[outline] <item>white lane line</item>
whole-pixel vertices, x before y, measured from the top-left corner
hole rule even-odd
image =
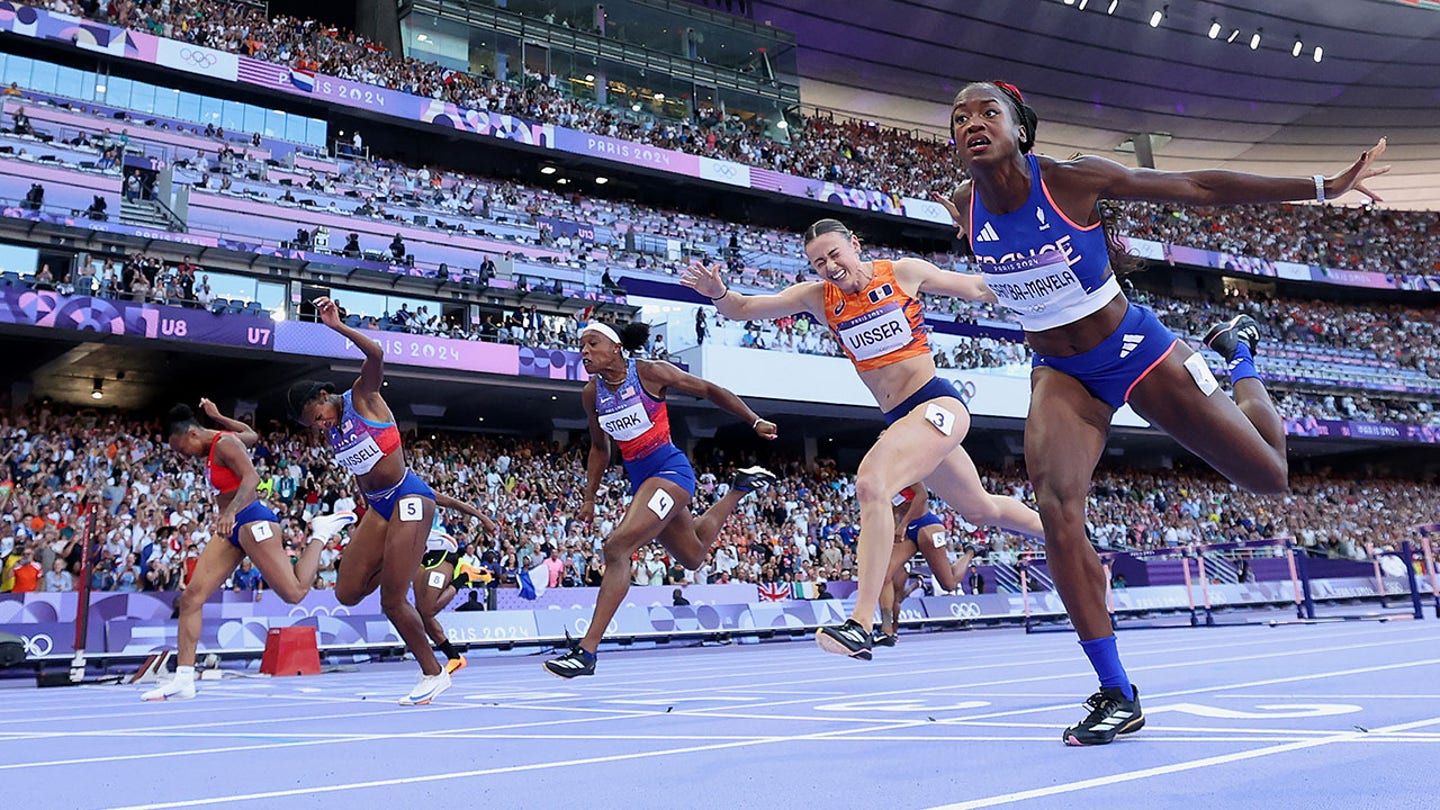
[[[164,810],[176,808],[322,794],[389,786],[415,784],[502,774],[527,772],[631,760],[644,759],[734,748],[817,739],[846,732],[841,731],[793,736],[761,737],[722,743],[593,757],[445,773],[300,788],[136,805],[117,808],[112,810]],[[884,731],[912,726],[913,722],[880,724],[860,731]]]
[[[1362,740],[1369,736],[1365,732],[1352,731],[1324,738],[1307,740],[1215,756],[1044,787],[934,807],[930,810],[973,810],[1069,793],[1176,773],[1346,742]],[[1376,729],[1378,733],[1398,732],[1440,723],[1440,716]]]

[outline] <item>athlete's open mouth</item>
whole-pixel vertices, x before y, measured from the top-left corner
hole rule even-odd
[[[977,154],[986,150],[991,145],[991,141],[983,135],[973,137],[966,141],[966,148],[973,154]]]

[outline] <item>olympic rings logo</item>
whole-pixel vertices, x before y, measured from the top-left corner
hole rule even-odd
[[[37,634],[33,636],[21,636],[22,644],[27,657],[43,657],[49,655],[54,649],[54,640],[48,634]]]
[[[968,408],[970,403],[977,393],[977,384],[972,380],[963,380],[953,379],[951,381],[956,388],[962,403]]]
[[[952,602],[950,605],[950,611],[953,617],[963,619],[971,619],[980,618],[982,614],[982,610],[978,604],[971,602]]]
[[[287,614],[291,618],[307,618],[320,616],[335,617],[351,615],[349,607],[338,605],[332,608],[321,605],[309,608],[303,605],[294,605]]]
[[[193,48],[182,48],[179,53],[180,59],[202,69],[208,69],[214,66],[218,61],[218,57],[206,51]]]

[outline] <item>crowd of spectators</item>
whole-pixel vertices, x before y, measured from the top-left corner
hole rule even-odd
[[[92,588],[132,591],[182,589],[200,551],[211,541],[215,510],[199,463],[173,455],[160,440],[159,424],[104,410],[78,409],[32,401],[0,415],[0,445],[6,448],[0,492],[0,590],[74,587],[81,550],[79,502],[94,504]],[[1366,543],[1389,548],[1408,537],[1411,525],[1433,521],[1440,504],[1436,482],[1347,475],[1295,475],[1288,496],[1248,496],[1209,471],[1104,468],[1098,473],[1089,500],[1089,534],[1101,548],[1151,549],[1181,544],[1293,537],[1313,552],[1339,558],[1360,558]],[[499,527],[491,536],[472,518],[449,514],[443,518],[478,577],[513,586],[519,574],[553,558],[553,587],[596,584],[602,569],[602,542],[624,514],[627,489],[618,465],[611,466],[599,491],[594,522],[579,522],[586,449],[545,440],[424,431],[407,436],[407,459],[436,490],[480,505]],[[711,582],[781,583],[851,579],[858,531],[853,473],[824,458],[810,464],[778,452],[761,460],[779,473],[779,484],[742,502],[724,528],[709,559],[697,572],[680,569],[658,546],[644,550],[631,561],[633,578],[642,585]],[[270,422],[254,455],[263,497],[279,514],[284,542],[293,549],[305,541],[304,517],[357,506],[358,494],[314,437],[279,422]],[[1038,544],[997,530],[976,528],[939,502],[933,504],[955,546],[972,542],[993,564],[1011,563]],[[757,460],[707,442],[694,452],[699,480],[694,508],[701,509],[725,494],[732,469]],[[986,487],[1033,505],[1033,493],[1021,467],[981,467]],[[315,587],[332,587],[347,538],[342,535],[325,550]],[[241,590],[257,587],[258,577],[244,568],[226,586]]]
[[[469,108],[496,111],[624,139],[892,194],[925,197],[931,192],[948,193],[961,173],[953,151],[945,142],[860,121],[809,117],[786,129],[786,143],[768,137],[761,118],[719,114],[701,107],[689,120],[668,119],[630,110],[628,106],[603,106],[571,97],[558,77],[523,73],[514,84],[486,74],[473,74],[394,54],[356,34],[319,21],[278,15],[268,20],[255,5],[236,2],[199,3],[194,0],[117,0],[110,2],[51,0],[49,7],[269,61],[456,103]],[[1430,238],[1440,225],[1437,213],[1326,206],[1278,206],[1255,206],[1221,209],[1181,209],[1155,204],[1131,203],[1116,207],[1117,232],[1242,255],[1388,273],[1440,274],[1440,243]]]

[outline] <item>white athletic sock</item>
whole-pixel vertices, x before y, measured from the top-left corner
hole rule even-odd
[[[193,682],[195,669],[194,666],[176,666],[175,679],[192,680]]]

